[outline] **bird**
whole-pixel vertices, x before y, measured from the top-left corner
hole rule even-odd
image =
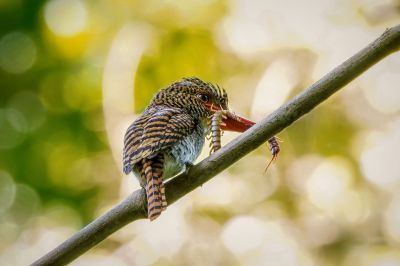
[[[167,208],[164,181],[183,171],[187,170],[194,162],[200,154],[203,147],[208,130],[209,118],[217,111],[228,110],[228,97],[226,91],[218,86],[195,77],[188,77],[177,81],[162,89],[154,95],[150,103],[143,112],[127,129],[124,137],[123,160],[123,170],[125,174],[133,173],[138,179],[141,186],[146,192],[148,218],[152,221],[158,217]],[[236,115],[224,116],[220,129],[240,132],[243,132],[252,126],[254,122]]]

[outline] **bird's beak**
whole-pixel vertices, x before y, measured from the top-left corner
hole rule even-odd
[[[221,127],[222,130],[238,132],[243,132],[245,131],[255,124],[255,122],[239,116],[231,112],[228,112],[223,118],[222,120]],[[215,112],[221,110],[220,106],[216,106],[211,104],[206,104],[210,111]]]
[[[228,114],[226,118],[223,118],[221,126],[222,131],[223,130],[239,132],[243,132],[245,131],[255,124],[256,123],[252,121],[244,118],[237,115],[232,115]]]

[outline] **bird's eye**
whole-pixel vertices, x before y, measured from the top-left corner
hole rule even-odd
[[[208,102],[209,98],[208,95],[203,94],[199,94],[198,96],[200,100],[204,102]]]

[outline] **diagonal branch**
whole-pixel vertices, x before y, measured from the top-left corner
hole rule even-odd
[[[310,111],[329,97],[365,71],[370,67],[388,55],[400,49],[400,24],[387,30],[377,39],[353,56],[327,74],[314,84],[264,119],[219,150],[187,171],[175,177],[166,184],[167,202],[171,204],[201,185],[219,173],[262,144],[268,139],[276,134]],[[35,265],[63,265],[72,261],[125,225],[137,219],[146,218],[146,205],[145,194],[143,190],[138,190],[108,212],[91,223],[72,236],[63,243],[32,264]]]

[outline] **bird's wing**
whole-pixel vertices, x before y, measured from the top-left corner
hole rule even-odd
[[[144,127],[147,122],[151,117],[151,115],[147,114],[144,113],[130,125],[126,132],[124,137],[123,160],[123,169],[126,174],[127,174],[132,171],[132,167],[130,158],[132,153],[139,148],[144,129]]]
[[[124,169],[125,173],[129,173],[132,169],[132,165],[144,158],[151,158],[161,151],[169,148],[181,140],[186,136],[193,132],[195,125],[193,118],[188,114],[176,109],[166,109],[164,110],[160,110],[152,114],[145,118],[142,117],[135,121],[129,128],[125,136],[124,159]]]

